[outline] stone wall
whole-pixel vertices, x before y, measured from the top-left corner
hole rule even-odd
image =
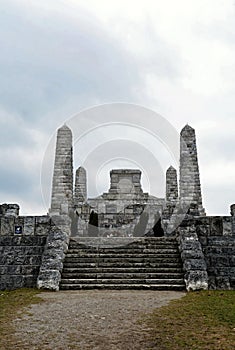
[[[7,290],[25,287],[36,287],[36,283],[46,240],[47,236],[50,231],[51,221],[48,216],[30,216],[26,217],[22,216],[17,217],[11,216],[7,217],[3,215],[0,219],[0,290],[9,289]]]
[[[60,215],[51,217],[51,227],[49,235],[47,237],[45,248],[42,256],[42,260],[38,276],[37,283],[37,287],[40,289],[47,289],[55,291],[59,291],[59,284],[61,279],[61,275],[66,252],[67,252],[71,233],[71,220],[68,215]]]
[[[184,277],[185,282],[187,291],[206,290],[208,289],[208,278],[207,267],[201,244],[198,238],[197,232],[194,220],[184,220],[178,229],[178,238],[179,250],[181,254],[181,258],[183,263]]]
[[[225,217],[215,217],[198,218],[196,221],[196,229],[199,240],[201,243],[207,267],[208,277],[209,289],[235,289],[235,232],[233,229],[233,221],[234,217],[225,216]]]
[[[217,216],[211,217],[201,217],[188,219],[183,221],[178,229],[178,234],[179,244],[185,272],[185,279],[188,290],[204,289],[207,280],[209,289],[235,289],[235,241],[234,216],[225,216],[223,217]],[[201,285],[199,284],[202,283],[202,288],[196,288]]]

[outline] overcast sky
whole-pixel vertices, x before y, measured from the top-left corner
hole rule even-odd
[[[196,129],[204,207],[209,215],[229,215],[229,206],[235,201],[235,0],[155,0],[151,1],[53,0],[0,0],[0,6],[0,193],[1,203],[19,203],[23,214],[42,214],[47,212],[42,196],[40,176],[43,158],[49,142],[56,129],[72,116],[87,108],[105,103],[122,102],[141,105],[154,111],[162,116],[179,132],[187,122]]]

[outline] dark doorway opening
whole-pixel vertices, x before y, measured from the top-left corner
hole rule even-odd
[[[156,221],[156,222],[153,228],[154,236],[155,237],[163,237],[164,235],[164,231],[162,227],[161,221],[161,217],[159,217]]]

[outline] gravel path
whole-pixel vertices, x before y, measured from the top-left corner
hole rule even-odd
[[[167,304],[170,300],[180,298],[186,294],[181,292],[153,291],[94,291],[89,291],[43,292],[40,295],[44,302],[30,306],[22,316],[14,321],[16,343],[13,349],[48,350],[88,349],[111,350],[139,350],[144,350],[150,348],[146,343],[145,335],[148,330],[144,325],[138,322],[144,314],[152,312],[155,309]]]

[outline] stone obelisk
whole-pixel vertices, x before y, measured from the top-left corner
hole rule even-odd
[[[172,166],[171,166],[167,169],[166,174],[166,203],[170,205],[176,205],[176,204],[178,200],[178,188],[177,177],[177,173],[176,169]]]
[[[72,137],[72,133],[70,129],[67,125],[63,125],[62,127],[58,129],[57,135],[57,139],[55,157],[53,179],[52,190],[51,203],[51,207],[49,211],[50,215],[54,215],[67,214],[73,209],[73,160]]]
[[[202,205],[202,200],[200,178],[197,151],[195,130],[187,124],[181,131],[180,148],[180,201],[181,207],[188,211],[187,213],[194,216],[205,216],[205,211]]]
[[[177,217],[176,212],[178,208],[178,189],[177,172],[175,168],[171,166],[167,169],[166,174],[166,196],[165,207],[162,213],[162,221],[165,227],[165,231],[167,235],[169,235],[173,233],[177,225]]]
[[[76,170],[75,187],[74,202],[75,206],[79,206],[78,205],[83,203],[86,202],[87,198],[87,181],[86,170],[82,167],[80,167]]]

